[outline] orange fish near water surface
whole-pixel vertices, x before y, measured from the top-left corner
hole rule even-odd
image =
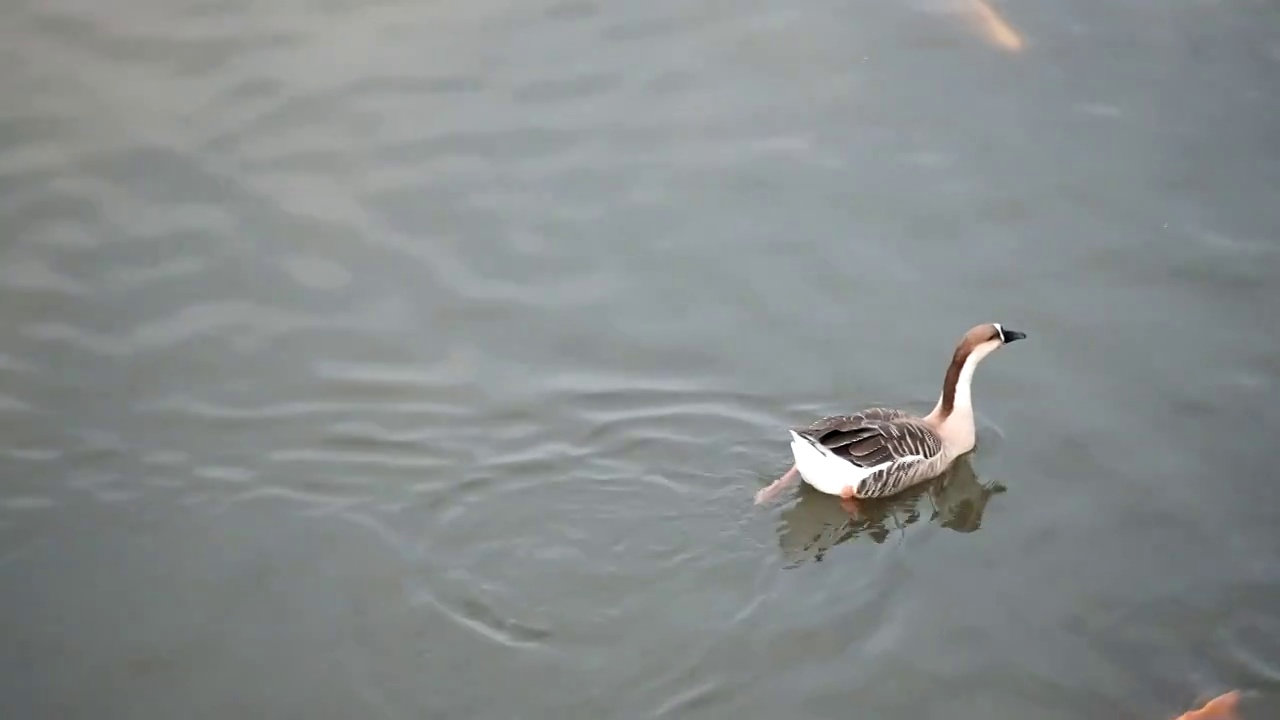
[[[983,34],[991,43],[1008,52],[1018,52],[1022,50],[1025,43],[1021,36],[1000,14],[987,0],[969,0],[969,10],[972,17],[978,24]]]
[[[1240,694],[1239,690],[1232,690],[1211,700],[1200,709],[1188,711],[1179,716],[1176,720],[1238,720],[1237,710]]]

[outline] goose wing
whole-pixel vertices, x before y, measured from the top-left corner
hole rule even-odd
[[[876,417],[846,416],[843,421],[826,425],[816,430],[808,429],[803,433],[817,441],[837,455],[860,467],[869,468],[889,462],[915,458],[924,459],[932,458],[942,450],[942,440],[933,429],[920,420],[901,414],[889,420]]]
[[[863,470],[874,471],[859,482],[858,495],[865,497],[891,494],[907,483],[917,466],[937,456],[942,450],[942,440],[933,429],[921,420],[900,411],[874,408],[854,415],[828,417],[799,432],[826,448],[835,456]]]
[[[829,416],[816,421],[803,430],[806,434],[815,437],[829,433],[854,429],[870,421],[890,421],[912,417],[907,412],[891,408],[871,407],[854,414]]]

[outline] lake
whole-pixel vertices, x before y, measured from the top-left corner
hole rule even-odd
[[[0,11],[0,592],[6,652],[0,655],[0,714],[7,718],[784,718],[1162,720],[1233,687],[1245,691],[1247,718],[1280,716],[1280,506],[1274,452],[1280,424],[1280,9],[1261,0],[719,2],[230,0],[25,1]],[[943,479],[854,513],[807,487],[759,507],[752,495],[791,465],[786,428],[877,403],[927,411],[960,334],[980,322],[1002,322],[1029,335],[983,362],[974,386],[979,446]]]

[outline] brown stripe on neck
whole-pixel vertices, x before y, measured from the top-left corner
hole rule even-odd
[[[953,411],[956,389],[963,366],[974,347],[969,343],[963,343],[956,349],[952,360],[945,374],[940,416],[945,418]]]

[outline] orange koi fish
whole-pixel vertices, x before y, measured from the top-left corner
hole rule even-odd
[[[1211,700],[1198,710],[1191,710],[1179,716],[1176,720],[1238,720],[1237,710],[1240,694],[1239,690],[1232,690]]]
[[[1018,52],[1022,50],[1024,45],[1024,40],[1014,28],[1002,18],[1000,14],[989,4],[988,0],[969,0],[972,15],[989,41],[1002,49],[1011,52]]]

